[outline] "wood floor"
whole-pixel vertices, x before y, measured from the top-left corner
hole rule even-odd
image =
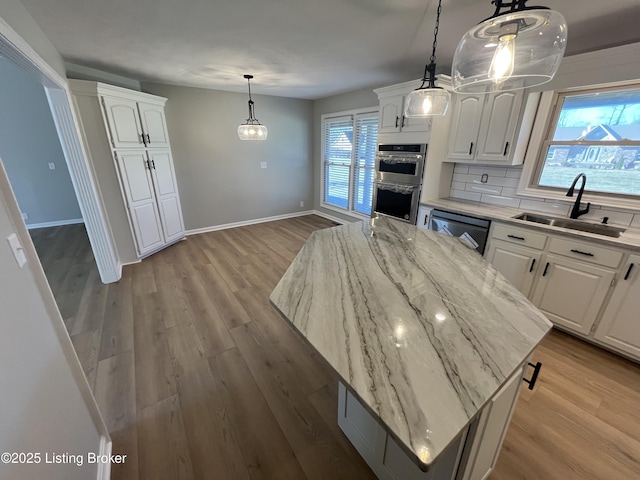
[[[375,477],[337,427],[337,377],[270,307],[267,297],[307,237],[316,229],[331,227],[332,223],[315,215],[193,236],[135,265],[124,267],[122,280],[112,285],[101,285],[82,224],[30,231],[79,357],[112,436],[114,453],[127,454],[127,463],[113,466],[112,479],[253,479],[371,479]],[[535,358],[544,364],[535,390],[523,392],[492,480],[537,479],[599,479],[608,480],[640,478],[640,367],[555,330],[536,351]]]

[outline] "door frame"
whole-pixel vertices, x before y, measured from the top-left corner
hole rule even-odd
[[[44,87],[60,142],[69,171],[101,279],[105,283],[117,282],[121,277],[122,265],[116,254],[109,224],[105,216],[98,189],[93,175],[93,171],[87,160],[88,156],[80,137],[82,130],[73,110],[67,79],[61,76],[21,37],[0,17],[0,54],[37,80]]]

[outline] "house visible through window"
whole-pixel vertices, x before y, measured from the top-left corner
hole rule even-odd
[[[378,111],[374,109],[364,111],[352,112],[344,112],[340,114],[323,116],[322,123],[323,189],[323,204],[365,215],[371,215],[375,159],[378,129]]]
[[[559,96],[548,137],[544,144],[534,183],[541,187],[566,189],[578,173],[584,172],[588,178],[586,189],[595,192],[609,194],[631,196],[640,196],[640,87],[630,88],[624,89],[591,90],[578,93],[566,93]]]

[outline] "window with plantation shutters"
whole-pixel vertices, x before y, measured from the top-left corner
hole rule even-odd
[[[323,181],[323,204],[365,215],[370,215],[372,203],[375,157],[377,141],[378,125],[378,110],[369,110],[364,112],[346,112],[333,116],[323,116],[322,127]]]

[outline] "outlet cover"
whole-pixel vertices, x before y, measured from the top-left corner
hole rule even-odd
[[[11,234],[7,239],[8,243],[17,263],[21,269],[27,262],[26,256],[23,248],[18,239],[16,234]]]
[[[262,169],[266,169],[267,167],[267,162],[260,162],[260,166]]]
[[[56,168],[55,163],[51,162],[49,163],[48,164],[50,170],[55,170]]]
[[[22,216],[23,220],[28,220],[29,216],[27,213],[22,213]]]
[[[300,203],[300,207],[304,207],[304,201],[301,201]]]

